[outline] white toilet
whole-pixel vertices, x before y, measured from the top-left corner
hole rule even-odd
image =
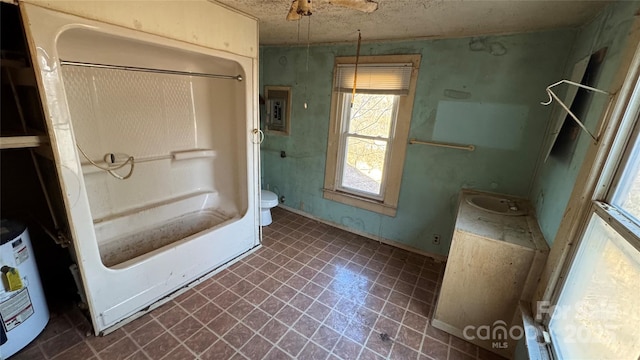
[[[278,199],[276,194],[270,191],[266,190],[261,190],[261,201],[260,208],[261,212],[260,217],[260,226],[266,226],[272,223],[272,218],[271,214],[270,209],[278,205]]]

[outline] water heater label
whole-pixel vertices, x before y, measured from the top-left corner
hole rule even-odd
[[[32,304],[27,288],[24,288],[16,293],[15,295],[0,304],[0,314],[2,317],[7,332],[18,326],[30,317],[34,312]]]
[[[23,243],[22,246],[18,246],[13,249],[16,266],[18,266],[29,258],[29,254],[28,249]]]

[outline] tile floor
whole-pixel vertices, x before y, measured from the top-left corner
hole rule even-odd
[[[159,308],[104,337],[94,337],[88,322],[77,308],[53,312],[49,325],[33,343],[14,356],[14,360],[31,359],[181,359],[494,359],[499,357],[462,340],[435,329],[429,324],[444,269],[443,263],[358,236],[317,222],[276,207],[273,211],[274,223],[264,229],[263,247],[259,250]]]

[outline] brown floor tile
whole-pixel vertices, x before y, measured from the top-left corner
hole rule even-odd
[[[333,281],[332,277],[322,272],[317,273],[312,280],[312,282],[322,287],[326,287],[327,286]]]
[[[469,355],[468,353],[464,353],[454,348],[450,348],[449,357],[448,359],[453,360],[473,360],[477,358],[474,356]]]
[[[335,311],[336,310],[340,312],[346,316],[349,317],[353,316],[358,307],[358,304],[354,302],[347,298],[342,298],[339,302],[335,307]]]
[[[229,288],[238,283],[241,279],[239,276],[234,274],[230,272],[226,272],[223,276],[221,272],[221,274],[217,274],[222,276],[216,278],[219,283],[227,288]]]
[[[410,301],[411,297],[395,290],[393,290],[389,296],[388,301],[393,304],[401,308],[406,309]]]
[[[137,351],[126,359],[127,360],[155,360],[153,359],[152,359],[148,356],[141,350],[140,350],[138,351]],[[188,357],[184,359],[193,359]],[[167,357],[172,354],[174,353],[172,352],[171,354],[167,355]]]
[[[285,302],[289,302],[293,297],[295,297],[298,292],[294,289],[288,286],[288,285],[284,285],[274,292],[273,291],[273,295],[277,297],[279,299]]]
[[[404,345],[399,343],[395,343],[392,349],[391,353],[389,357],[390,360],[417,360],[419,355],[418,352]]]
[[[350,319],[346,316],[336,311],[332,311],[325,320],[324,324],[328,326],[338,332],[342,333],[348,324]]]
[[[479,347],[478,352],[478,359],[481,360],[505,360],[505,358],[488,350]]]
[[[293,359],[293,357],[292,357],[281,350],[277,348],[272,348],[272,349],[267,355],[264,359],[265,360],[282,360]]]
[[[36,343],[33,347],[28,346],[20,351],[14,354],[11,358],[13,360],[46,360],[45,356],[37,345]]]
[[[82,337],[80,336],[74,328],[70,328],[64,332],[41,343],[40,344],[42,351],[48,358],[52,358],[56,356],[65,350],[83,341]],[[10,332],[8,336],[11,336]]]
[[[360,360],[385,360],[385,358],[377,354],[371,350],[367,348],[364,348],[361,353],[359,359]]]
[[[381,312],[383,315],[395,321],[400,322],[403,320],[404,316],[405,310],[389,302],[386,303],[388,304],[386,304]]]
[[[425,335],[421,351],[421,353],[426,355],[434,359],[447,359],[449,347],[445,344],[429,337]]]
[[[184,300],[178,303],[188,312],[192,313],[207,303],[208,299],[193,290],[186,293],[192,292],[193,294]]]
[[[419,352],[422,344],[423,338],[422,333],[417,332],[405,326],[401,326],[396,337],[396,343],[400,343],[418,352]]]
[[[380,334],[385,334],[394,340],[400,327],[400,323],[397,322],[384,316],[380,316],[376,322],[374,326],[374,330]]]
[[[202,307],[193,314],[195,318],[204,324],[208,324],[212,320],[221,314],[224,311],[214,304],[210,302]]]
[[[228,313],[233,316],[240,320],[242,319],[256,308],[248,302],[243,299],[240,299],[233,305],[227,309]]]
[[[293,328],[301,334],[308,338],[310,338],[320,326],[320,323],[307,315],[302,315],[298,321],[294,324]]]
[[[298,310],[295,308],[289,305],[285,305],[275,316],[275,318],[286,324],[293,325],[301,315],[302,313]]]
[[[240,350],[243,354],[251,360],[260,360],[264,358],[267,353],[271,350],[272,346],[268,341],[259,335],[256,335],[248,341]]]
[[[302,293],[299,293],[293,297],[290,301],[290,305],[294,306],[296,308],[301,311],[306,311],[313,302],[314,300],[306,295]]]
[[[138,348],[132,340],[128,338],[124,338],[106,348],[99,353],[100,359],[107,360],[117,360],[124,359],[132,354],[138,350]],[[163,356],[166,352],[162,354]]]
[[[344,331],[344,336],[346,336],[351,340],[361,345],[364,345],[372,329],[372,327],[353,320],[347,325]]]
[[[306,338],[292,330],[289,330],[280,340],[278,343],[278,346],[287,352],[290,356],[296,357],[301,350],[303,349],[307,342]]]
[[[446,344],[449,344],[450,336],[449,334],[441,330],[436,328],[429,324],[427,327],[426,333],[425,334],[432,338],[440,341]]]
[[[259,330],[271,319],[270,315],[259,309],[255,309],[243,319],[243,323],[247,325],[251,329],[255,331]]]
[[[302,289],[302,293],[314,299],[321,295],[325,288],[312,282],[310,282]]]
[[[285,303],[277,298],[273,296],[269,296],[259,307],[267,313],[272,316],[274,315],[284,307]]]
[[[270,277],[266,279],[259,285],[260,288],[269,293],[272,293],[278,289],[282,284],[281,282],[271,277]]]
[[[38,336],[36,341],[40,343],[44,342],[58,335],[63,333],[72,328],[71,322],[62,314],[55,313],[51,312],[49,321],[47,325],[40,335]]]
[[[244,346],[250,338],[254,336],[254,332],[246,326],[242,324],[238,324],[233,328],[225,335],[223,337],[224,340],[237,349],[239,349]]]
[[[160,335],[165,332],[165,330],[160,323],[155,320],[151,320],[133,332],[130,336],[138,345],[142,347]]]
[[[358,359],[367,360],[394,359],[500,359],[500,357],[434,328],[428,324],[444,271],[444,263],[383,244],[319,223],[275,207],[272,211],[275,222],[263,229],[263,247],[237,263],[205,280],[173,300],[104,337],[83,336],[92,331],[90,323],[81,311],[74,307],[52,314],[49,325],[33,344],[14,356],[15,360],[74,359],[125,359],[129,360],[158,359],[278,359]]]
[[[247,293],[253,289],[254,289],[254,285],[253,284],[246,280],[240,280],[240,281],[231,287],[230,288],[233,292],[242,297],[244,297]]]
[[[459,338],[454,336],[450,336],[450,344],[452,347],[457,349],[464,353],[471,355],[474,357],[478,356],[477,355],[478,347],[475,345],[465,341]]]
[[[317,301],[316,301],[306,310],[306,314],[318,321],[322,322],[323,321],[324,321],[331,311],[332,310],[328,307]]]
[[[334,354],[343,359],[356,359],[362,348],[362,346],[348,338],[342,336],[334,348],[333,351]]]
[[[182,341],[184,341],[191,336],[204,327],[204,325],[197,320],[191,316],[190,316],[185,319],[170,329],[170,332],[177,338]]]
[[[286,281],[287,285],[297,290],[301,290],[303,288],[308,284],[309,280],[297,275],[295,275]]]
[[[240,299],[240,297],[234,293],[228,290],[227,290],[221,294],[213,300],[211,301],[218,306],[223,309],[227,309],[231,306],[238,300]]]
[[[326,350],[319,346],[311,342],[309,342],[298,356],[297,359],[302,360],[323,360],[327,358],[329,354]]]
[[[312,340],[328,350],[332,350],[335,345],[340,338],[340,333],[337,332],[323,324],[316,332],[312,337]]]
[[[389,339],[383,339],[377,331],[373,331],[370,335],[366,343],[366,348],[371,350],[385,358],[389,355],[393,344],[393,341]]]
[[[272,342],[277,343],[284,334],[288,331],[288,327],[279,321],[274,319],[272,319],[266,323],[264,327],[260,330],[260,334]]]
[[[84,341],[97,352],[99,352],[108,347],[114,343],[117,342],[127,335],[125,333],[122,329],[118,329],[113,332],[105,336],[98,336],[90,335],[84,338]]]
[[[326,305],[331,308],[333,308],[340,300],[340,296],[337,294],[327,289],[317,298],[318,301]]]
[[[212,360],[229,359],[235,354],[235,350],[228,344],[222,340],[218,340],[218,341],[201,355],[201,360]]]
[[[237,320],[228,314],[223,312],[206,326],[219,336],[223,335],[237,324]]]
[[[162,324],[166,328],[168,329],[175,325],[181,321],[187,316],[187,312],[179,306],[173,306],[173,307],[161,314],[157,318],[158,322]]]
[[[255,270],[255,271],[248,275],[245,279],[251,283],[255,286],[257,286],[262,283],[262,282],[268,278],[268,275],[263,272],[259,270]]]
[[[183,360],[192,360],[197,358],[188,348],[182,345],[180,345],[172,351],[167,355],[166,355],[165,359],[170,360],[168,359]]]
[[[84,342],[81,342],[56,356],[53,360],[85,360],[90,358],[95,355],[91,348]]]
[[[202,328],[184,342],[187,347],[192,351],[197,354],[201,354],[212,345],[220,338],[210,330],[206,328]]]

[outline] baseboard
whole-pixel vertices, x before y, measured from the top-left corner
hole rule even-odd
[[[398,248],[414,253],[428,257],[440,262],[446,262],[447,258],[446,256],[429,252],[392,240],[353,229],[347,227],[343,225],[322,219],[310,214],[294,208],[289,207],[285,205],[280,204],[277,206],[283,209],[305,217],[340,229],[361,236]]]

